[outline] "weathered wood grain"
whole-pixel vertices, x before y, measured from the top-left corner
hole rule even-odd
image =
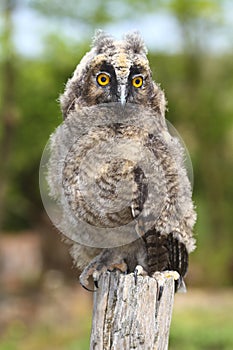
[[[107,272],[101,276],[99,283],[99,288],[94,294],[93,319],[90,346],[90,350],[129,350],[133,349],[144,350],[166,350],[168,347],[169,331],[173,306],[174,292],[174,280],[172,276],[165,278],[164,289],[160,300],[158,302],[158,279],[145,276],[139,276],[135,285],[134,274],[125,275],[115,272]]]

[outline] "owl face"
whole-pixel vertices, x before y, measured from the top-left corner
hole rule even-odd
[[[141,55],[133,52],[127,48],[124,41],[122,42],[115,42],[109,50],[96,56],[90,64],[87,74],[84,77],[83,93],[82,98],[88,105],[94,105],[100,103],[119,102],[123,105],[128,102],[141,104],[145,102],[148,96],[150,96],[153,89],[153,83],[151,79],[151,73],[147,59],[143,59]]]
[[[94,41],[92,50],[85,55],[76,69],[72,78],[68,81],[65,92],[60,98],[63,114],[65,119],[71,110],[78,110],[83,107],[112,102],[118,102],[123,105],[127,103],[133,103],[152,107],[163,116],[165,103],[164,95],[157,85],[153,82],[150,68],[148,60],[146,56],[147,51],[143,41],[137,32],[126,35],[124,39],[120,41],[116,41],[110,36],[100,31],[96,36]]]

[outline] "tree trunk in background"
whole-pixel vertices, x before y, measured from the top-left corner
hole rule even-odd
[[[0,127],[0,160],[1,158],[0,170],[0,232],[4,219],[5,205],[8,187],[9,179],[11,175],[9,172],[9,164],[11,156],[12,146],[12,142],[14,137],[14,133],[17,125],[17,115],[15,89],[16,74],[13,41],[13,26],[12,15],[17,2],[10,0],[3,0],[3,30],[1,46],[2,46],[1,78],[1,96],[0,119],[1,126]]]

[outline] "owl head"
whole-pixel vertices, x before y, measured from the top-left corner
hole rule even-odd
[[[147,56],[147,50],[142,38],[138,32],[129,33],[124,36],[123,40],[118,41],[103,31],[97,31],[93,41],[92,48],[82,59],[76,68],[72,77],[67,83],[64,94],[60,96],[60,100],[63,117],[66,118],[71,111],[79,110],[86,106],[91,106],[105,103],[118,102],[124,106],[127,103],[133,103],[143,105],[151,108],[158,114],[163,117],[165,109],[165,99],[164,94],[156,83],[152,79],[152,75]]]

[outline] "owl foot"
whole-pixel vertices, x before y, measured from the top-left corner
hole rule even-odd
[[[176,271],[165,271],[161,272],[155,272],[153,275],[154,278],[156,278],[157,284],[157,301],[160,301],[164,288],[164,286],[166,278],[168,278],[173,277],[173,278],[175,282],[175,292],[177,289],[177,284],[179,283],[180,277],[179,273]]]
[[[185,283],[183,277],[176,271],[164,271],[163,273],[165,278],[173,277],[175,284],[175,292],[182,293],[186,293],[187,291]]]
[[[137,283],[138,276],[145,276],[149,274],[143,269],[144,268],[140,265],[137,265],[134,271],[134,274],[135,286]]]
[[[92,260],[86,267],[81,274],[79,278],[80,283],[83,287],[84,288],[89,291],[95,291],[88,288],[89,283],[88,281],[90,276],[91,278],[92,276],[95,287],[98,288],[98,282],[101,275],[102,274],[107,271],[119,270],[124,273],[126,273],[128,269],[127,264],[123,261],[125,260],[119,260],[119,258],[113,256],[106,251],[103,251],[103,252]]]

